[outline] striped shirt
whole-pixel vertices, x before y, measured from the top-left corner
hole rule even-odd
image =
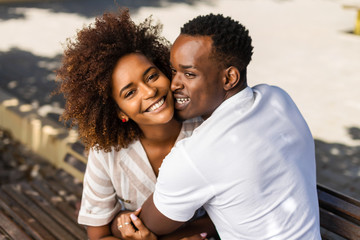
[[[91,226],[101,226],[109,223],[121,209],[135,210],[140,207],[143,203],[155,189],[156,178],[141,142],[137,140],[125,148],[118,151],[113,150],[109,152],[105,152],[101,150],[98,151],[91,149],[89,154],[87,166],[84,178],[82,199],[78,219],[79,224]],[[176,142],[187,137],[191,136],[194,129],[202,123],[201,118],[195,118],[184,122]]]

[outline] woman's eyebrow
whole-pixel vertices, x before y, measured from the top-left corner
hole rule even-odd
[[[150,66],[149,68],[144,71],[143,76],[144,78],[145,76],[150,70],[155,69],[157,69],[153,66]]]
[[[132,83],[130,83],[128,84],[121,89],[119,95],[120,97],[124,91],[129,88],[134,84]]]

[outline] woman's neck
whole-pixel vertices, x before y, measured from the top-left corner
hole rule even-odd
[[[142,127],[143,135],[144,136],[139,139],[145,151],[149,161],[157,178],[159,171],[161,165],[163,160],[170,151],[172,147],[173,147],[180,132],[182,124],[178,120],[173,119],[168,123],[163,125]]]
[[[156,125],[149,126],[145,126],[141,127],[141,128],[143,135],[140,139],[143,145],[149,145],[147,144],[160,146],[163,145],[174,144],[180,132],[182,124],[178,121],[174,119],[172,119],[172,120],[165,124],[154,126]]]

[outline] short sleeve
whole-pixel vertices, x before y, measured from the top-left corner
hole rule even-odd
[[[197,209],[204,205],[212,196],[214,196],[212,187],[204,177],[198,167],[186,153],[181,144],[177,144],[177,145],[164,160],[161,166],[153,198],[156,208],[165,216],[175,221],[185,222],[192,218]]]
[[[80,209],[78,219],[79,224],[91,226],[100,226],[108,224],[111,221],[121,208],[121,204],[117,199],[116,193],[109,175],[108,166],[109,163],[106,158],[107,154],[100,151],[98,152],[91,150],[89,154],[87,166],[84,178],[83,191]]]

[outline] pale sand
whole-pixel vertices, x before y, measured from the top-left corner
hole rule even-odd
[[[140,21],[151,14],[156,19],[164,24],[164,35],[172,42],[178,34],[180,26],[190,19],[200,14],[219,13],[230,16],[244,24],[250,31],[255,46],[253,58],[248,71],[248,80],[250,85],[265,83],[279,86],[286,90],[293,98],[306,119],[315,138],[330,142],[335,142],[354,146],[359,144],[359,140],[352,139],[346,130],[351,127],[360,128],[360,36],[346,33],[354,28],[356,12],[352,10],[343,9],[342,5],[350,1],[332,0],[281,0],[218,0],[205,3],[201,1],[193,6],[179,3],[175,4],[163,2],[163,7],[142,7],[131,15],[136,21]],[[62,52],[62,45],[67,37],[74,36],[78,29],[94,20],[74,13],[54,13],[48,10],[33,8],[14,8],[13,11],[24,14],[25,18],[0,21],[0,51],[7,51],[12,47],[16,47],[40,56],[54,56]]]

